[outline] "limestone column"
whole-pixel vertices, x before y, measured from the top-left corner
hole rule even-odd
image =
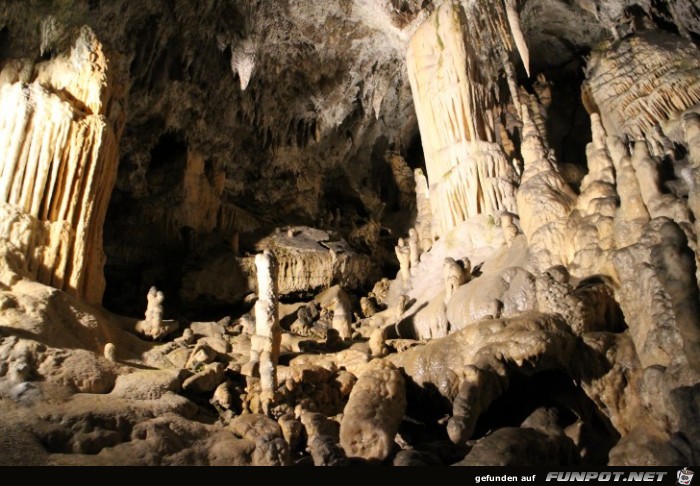
[[[439,6],[419,28],[411,39],[407,54],[407,65],[425,156],[430,195],[433,236],[440,237],[461,222],[480,213],[497,214],[503,211],[515,212],[514,184],[517,179],[516,173],[501,148],[496,142],[497,102],[488,74],[484,74],[480,52],[481,36],[479,32],[472,32],[461,4],[449,1]],[[501,27],[507,26],[506,13],[502,12]],[[499,36],[497,22],[493,23],[494,35]]]
[[[281,331],[278,314],[277,273],[277,262],[273,253],[266,249],[262,254],[257,254],[255,259],[258,287],[258,299],[255,305],[255,333],[251,339],[251,355],[249,367],[254,375],[257,364],[262,391],[261,400],[264,412],[268,413],[273,400],[277,384],[277,365],[280,353]]]
[[[71,49],[35,66],[31,83],[14,71],[18,65],[9,61],[0,73],[3,82],[0,92],[0,225],[3,230],[0,236],[5,236],[24,254],[28,272],[35,279],[93,303],[100,303],[105,286],[103,267],[105,259],[102,244],[103,226],[109,200],[116,179],[118,159],[117,147],[125,119],[123,107],[124,85],[108,69],[109,65],[100,43],[89,27],[83,27],[78,33]],[[19,231],[19,217],[31,222],[28,231]]]

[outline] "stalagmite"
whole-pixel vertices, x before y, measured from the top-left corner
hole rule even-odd
[[[588,173],[581,182],[580,190],[575,209],[569,220],[571,230],[571,268],[573,275],[581,277],[600,273],[607,274],[610,269],[603,252],[615,248],[614,229],[614,218],[618,205],[618,198],[615,188],[615,173],[613,163],[607,149],[606,134],[598,114],[591,114],[592,142],[587,145],[586,150],[588,166]]]
[[[372,357],[376,358],[380,358],[385,356],[388,352],[388,348],[385,343],[386,341],[386,327],[381,327],[375,329],[371,334],[368,342],[370,351]]]
[[[122,87],[111,77],[102,46],[88,27],[82,27],[70,52],[36,65],[34,82],[27,85],[20,81],[0,87],[0,150],[3,162],[0,172],[0,203],[0,223],[13,244],[25,254],[28,270],[33,278],[93,303],[100,303],[106,285],[102,271],[105,259],[102,246],[102,231],[108,203],[117,173],[117,145],[123,126],[125,114],[120,111],[122,104]],[[12,228],[19,222],[11,215],[16,209],[31,217],[33,228],[23,233]],[[3,76],[16,79],[10,72],[2,72]]]
[[[451,256],[444,259],[443,268],[443,275],[445,282],[445,304],[447,304],[458,287],[468,282],[471,275],[471,264],[468,258],[459,261],[455,261]]]
[[[663,216],[672,219],[680,224],[689,223],[690,217],[687,205],[681,200],[672,194],[664,194],[661,189],[661,181],[659,171],[659,163],[650,154],[646,142],[640,141],[635,143],[631,161],[638,180],[643,201],[652,219]]]
[[[414,170],[414,174],[416,198],[416,206],[417,210],[415,227],[419,238],[421,250],[427,252],[432,246],[433,239],[431,222],[432,218],[432,212],[430,204],[430,195],[427,180],[422,170],[419,168]]]
[[[393,310],[393,323],[396,323],[400,321],[406,309],[409,299],[407,294],[401,294],[397,300],[397,302]]]
[[[362,317],[367,318],[371,317],[379,311],[379,307],[374,296],[369,294],[367,297],[362,297],[360,300],[360,308],[362,313]]]
[[[337,331],[339,339],[349,339],[352,334],[351,324],[352,320],[352,304],[348,293],[337,285],[322,292],[315,298],[315,302],[323,309],[332,312],[331,328]],[[300,310],[300,318],[302,309],[309,309],[307,320],[310,322],[316,312],[314,305],[308,305]]]
[[[510,246],[515,238],[519,232],[518,227],[515,225],[513,216],[509,213],[502,213],[501,216],[500,222],[504,235],[504,239],[507,246]]]
[[[700,330],[698,326],[699,298],[700,294],[695,276],[695,259],[687,244],[687,239],[677,224],[664,216],[651,220],[638,243],[615,252],[614,262],[621,284],[618,297],[638,355],[643,367],[656,366],[668,367],[674,364],[700,371]]]
[[[145,314],[145,320],[138,322],[135,328],[136,332],[154,340],[158,340],[175,331],[178,326],[176,321],[164,321],[164,312],[163,303],[165,298],[163,292],[157,290],[156,286],[152,286],[147,295],[147,308]]]
[[[478,50],[480,42],[464,18],[463,7],[454,2],[445,2],[436,9],[414,34],[407,53],[407,64],[422,140],[430,189],[433,235],[439,237],[461,222],[480,213],[496,213],[514,210],[514,186],[516,174],[496,140],[495,129],[498,121],[494,120],[496,100],[485,78]]]
[[[116,348],[114,344],[112,343],[107,343],[104,348],[104,356],[108,361],[115,362],[117,361],[116,352]]]
[[[606,134],[601,122],[599,115],[594,113],[591,117],[592,136],[593,140],[587,147],[588,174],[583,179],[581,183],[580,192],[577,202],[577,208],[585,215],[589,215],[602,212],[609,217],[613,213],[617,205],[615,187],[615,177],[613,164],[607,150]]]
[[[392,171],[394,181],[399,191],[399,203],[401,208],[406,211],[410,210],[416,202],[415,193],[415,182],[413,173],[403,157],[399,154],[394,152],[386,152],[385,157]]]
[[[280,353],[281,335],[278,314],[277,277],[277,262],[274,254],[267,250],[255,256],[255,262],[257,271],[258,293],[258,299],[255,305],[255,333],[251,339],[250,361],[247,368],[247,372],[259,375],[262,391],[261,401],[263,408],[267,414],[274,399],[274,395],[277,385],[277,365]],[[257,374],[254,368],[258,367]]]
[[[409,251],[410,259],[410,267],[413,269],[418,266],[419,262],[420,254],[420,249],[419,240],[417,232],[414,228],[409,229],[408,242]]]
[[[517,196],[518,212],[522,229],[532,249],[533,255],[533,263],[539,273],[550,267],[564,263],[567,259],[570,245],[566,233],[566,221],[577,197],[564,181],[553,163],[537,129],[530,116],[528,106],[523,104],[522,109],[524,126],[521,150],[524,162],[524,168]]]
[[[402,283],[404,287],[410,284],[410,277],[411,279],[410,270],[411,263],[410,252],[410,248],[406,244],[404,238],[399,238],[397,246],[395,248],[395,252],[399,262],[400,266],[400,275]]]
[[[617,248],[622,248],[630,245],[638,241],[642,234],[644,227],[650,220],[649,214],[642,198],[639,183],[626,147],[621,139],[613,136],[607,138],[607,143],[616,171],[616,190],[619,196],[620,204],[615,217],[615,243]]]
[[[388,361],[377,359],[370,363],[353,388],[344,411],[340,429],[340,443],[348,457],[357,457],[374,461],[382,461],[389,455],[394,445],[394,440],[406,408],[406,398],[405,381],[400,371]]]

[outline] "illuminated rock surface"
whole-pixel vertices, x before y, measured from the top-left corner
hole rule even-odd
[[[700,15],[694,1],[525,0],[347,0],[315,3],[299,0],[132,2],[0,2],[0,465],[539,465],[570,467],[696,465],[700,456],[700,256],[698,245],[700,166]]]

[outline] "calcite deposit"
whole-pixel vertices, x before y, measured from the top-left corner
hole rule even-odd
[[[433,466],[527,466],[595,470],[608,466],[693,466],[700,455],[700,11],[693,0],[341,0],[227,0],[143,2],[77,0],[73,2],[0,2],[0,465]]]

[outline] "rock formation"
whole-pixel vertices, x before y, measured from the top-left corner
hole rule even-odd
[[[340,428],[340,443],[348,457],[359,457],[369,460],[382,461],[390,454],[395,436],[406,408],[405,384],[400,372],[390,363],[375,359],[360,376],[351,393],[343,415]]]
[[[124,124],[122,80],[112,75],[102,45],[90,28],[84,27],[75,33],[71,51],[34,66],[27,60],[9,60],[1,71],[0,105],[2,109],[0,144],[3,155],[3,165],[0,174],[0,204],[3,235],[24,254],[26,269],[36,280],[69,292],[92,303],[101,303],[105,285],[103,270],[104,260],[102,230],[111,192],[117,175],[118,144]]]
[[[530,115],[529,107],[523,103],[521,110],[524,125],[521,151],[524,163],[524,168],[517,194],[518,212],[522,229],[534,254],[534,264],[540,272],[554,265],[566,263],[569,246],[566,237],[566,222],[576,198],[575,194],[563,180],[554,163],[550,158],[550,153],[545,145],[537,128]]]
[[[443,236],[455,225],[479,213],[497,213],[503,210],[514,210],[514,193],[515,173],[500,146],[495,143],[496,119],[496,100],[479,62],[477,35],[469,30],[474,27],[465,22],[463,8],[454,2],[445,2],[437,8],[418,30],[411,41],[407,55],[407,64],[421,133],[430,190],[430,202],[433,218],[431,226],[434,235]]]
[[[267,250],[261,254],[256,255],[255,260],[258,276],[258,299],[255,305],[255,332],[251,338],[250,359],[248,364],[251,373],[256,374],[260,379],[262,394],[261,398],[263,409],[267,412],[274,397],[274,393],[277,386],[277,365],[280,353],[281,333],[278,318],[277,261],[273,253]]]
[[[588,67],[588,76],[583,90],[584,100],[589,110],[600,114],[603,124],[610,135],[631,137],[635,139],[645,138],[657,124],[663,124],[667,134],[671,124],[679,122],[678,114],[700,102],[700,87],[697,76],[700,66],[697,56],[697,47],[690,42],[677,36],[671,36],[657,30],[638,32],[606,50],[607,45],[593,51]]]
[[[499,0],[185,1],[136,3],[118,1],[0,3],[0,465],[156,465],[317,466],[392,465],[537,466],[596,469],[606,466],[687,466],[700,458],[700,198],[700,13],[692,0]]]
[[[431,248],[433,239],[432,228],[432,210],[430,204],[430,194],[426,177],[421,169],[415,169],[414,174],[416,198],[416,206],[417,210],[416,221],[416,231],[418,235],[421,249],[426,252]]]
[[[147,306],[145,316],[145,320],[138,322],[135,327],[136,332],[150,339],[158,340],[175,331],[178,327],[177,322],[171,321],[166,321],[163,319],[164,315],[163,303],[165,299],[163,292],[160,291],[154,286],[149,289],[147,296]]]

